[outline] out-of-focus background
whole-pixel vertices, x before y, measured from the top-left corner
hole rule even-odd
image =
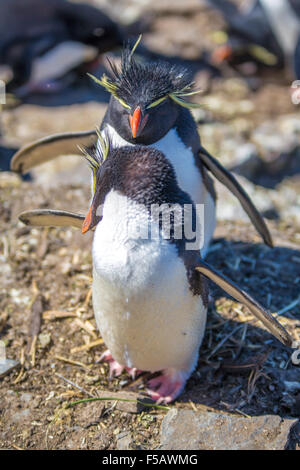
[[[133,404],[90,403],[66,410],[64,402],[106,391],[105,395],[136,398],[142,381],[132,385],[126,376],[108,382],[106,367],[93,364],[105,345],[92,346],[100,338],[94,322],[89,292],[91,280],[91,238],[73,229],[31,229],[18,222],[18,214],[24,210],[49,207],[85,213],[89,202],[89,170],[79,157],[64,156],[37,167],[24,177],[9,172],[9,163],[14,152],[25,144],[50,134],[93,129],[101,123],[109,98],[108,94],[88,78],[87,71],[98,77],[110,71],[105,57],[118,62],[122,43],[135,41],[142,32],[142,41],[136,52],[137,60],[165,60],[185,66],[203,92],[196,99],[202,106],[193,111],[204,146],[234,173],[266,219],[277,247],[272,250],[263,246],[243,210],[228,190],[217,183],[218,203],[218,225],[208,261],[247,290],[272,311],[279,311],[281,320],[295,339],[299,339],[300,323],[300,230],[300,93],[299,48],[297,29],[300,1],[291,0],[287,7],[294,18],[282,16],[286,34],[291,30],[290,50],[280,32],[280,25],[262,14],[259,4],[252,18],[250,6],[259,2],[228,2],[197,0],[99,0],[64,2],[60,0],[0,0],[0,79],[6,83],[6,103],[2,105],[0,119],[0,336],[6,347],[6,354],[12,361],[0,374],[1,446],[7,448],[147,448],[183,446],[183,432],[170,434],[160,425],[166,413],[160,410],[141,410]],[[206,338],[201,350],[198,368],[175,407],[183,412],[187,409],[199,412],[207,419],[207,409],[230,417],[227,435],[230,443],[231,420],[248,417],[254,432],[257,447],[266,445],[259,426],[276,429],[271,447],[284,448],[291,429],[290,419],[300,416],[300,370],[291,365],[289,354],[237,304],[212,287],[213,296]],[[182,414],[178,425],[190,433],[190,423]],[[278,424],[281,418],[286,419],[283,431]],[[211,435],[218,436],[218,429],[212,425]],[[269,425],[264,420],[266,415],[271,415]],[[232,434],[232,446],[237,438]],[[288,445],[297,446],[292,439]]]

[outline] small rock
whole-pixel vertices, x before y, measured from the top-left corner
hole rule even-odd
[[[120,433],[116,436],[117,440],[117,449],[120,450],[129,450],[130,448],[131,441],[132,441],[130,433],[126,431]]]
[[[15,423],[20,423],[18,422],[24,423],[31,415],[31,411],[29,408],[25,408],[25,409],[15,412],[12,417],[12,421]]]
[[[32,401],[33,397],[33,395],[32,394],[27,392],[23,392],[20,396],[20,401],[24,402],[25,403],[30,403]]]
[[[40,333],[38,336],[39,342],[41,347],[44,348],[45,348],[50,344],[51,340],[51,335],[48,333]]]
[[[171,409],[163,420],[161,431],[161,450],[284,450],[287,444],[291,427],[298,421],[294,419],[283,419],[279,416],[268,415],[249,418],[210,412],[196,412],[189,410],[179,409]]]
[[[93,376],[86,376],[85,378],[85,382],[90,385],[92,385],[99,381],[100,381],[101,377],[100,375],[97,375]]]
[[[13,302],[20,306],[24,305],[28,305],[30,301],[30,296],[26,295],[23,295],[23,291],[18,289],[12,288],[11,290],[10,288],[9,294],[11,297]]]
[[[19,367],[20,363],[17,361],[10,359],[0,360],[0,378],[3,377],[8,374],[17,367]]]

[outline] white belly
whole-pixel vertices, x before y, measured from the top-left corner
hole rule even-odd
[[[168,159],[172,165],[176,173],[177,180],[180,188],[189,195],[194,203],[204,205],[204,221],[202,217],[199,223],[204,227],[204,237],[201,241],[199,248],[203,257],[205,256],[216,226],[216,210],[215,203],[213,199],[203,183],[202,176],[197,166],[195,165],[194,156],[191,148],[187,148],[181,140],[174,129],[171,129],[161,140],[151,145],[153,147],[162,152]],[[106,125],[109,135],[114,147],[121,147],[127,145],[132,145],[122,138],[110,125]]]
[[[110,194],[104,206],[103,219],[96,228],[93,246],[93,303],[96,322],[103,338],[114,358],[122,365],[143,370],[156,371],[169,368],[191,371],[195,366],[206,323],[206,310],[199,296],[194,296],[190,290],[183,261],[178,257],[176,246],[164,240],[134,240],[127,236],[126,220],[120,221],[120,215],[105,217],[105,210],[109,208],[106,203],[114,203],[115,194]],[[114,223],[117,228],[116,236],[111,236]]]

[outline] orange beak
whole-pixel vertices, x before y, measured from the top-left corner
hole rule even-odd
[[[91,206],[85,219],[82,226],[82,234],[85,234],[90,228],[92,221],[92,214],[93,206]]]
[[[133,138],[137,138],[138,132],[141,132],[145,126],[148,119],[148,114],[145,115],[143,119],[142,118],[142,114],[141,110],[139,105],[135,110],[132,116],[129,115],[129,120],[132,132],[132,134]]]
[[[219,47],[213,52],[212,57],[212,62],[219,65],[220,64],[229,59],[232,57],[233,51],[232,47],[227,44],[226,44]]]
[[[132,134],[133,138],[136,138],[138,130],[140,125],[141,119],[141,111],[139,105],[135,110],[132,116],[129,116],[130,125],[132,130]]]

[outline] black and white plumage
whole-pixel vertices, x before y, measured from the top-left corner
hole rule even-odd
[[[185,235],[186,224],[197,230],[195,213],[196,208],[188,194],[179,187],[174,168],[164,154],[156,149],[139,145],[114,148],[104,138],[100,138],[101,143],[96,152],[88,151],[85,155],[89,162],[94,178],[94,193],[89,211],[83,223],[81,215],[59,211],[39,210],[21,214],[21,220],[26,223],[45,226],[48,219],[51,226],[57,219],[58,225],[72,224],[77,227],[81,221],[83,233],[95,228],[92,252],[93,264],[93,307],[97,324],[108,350],[101,357],[110,363],[110,374],[119,376],[125,368],[132,376],[141,371],[160,372],[158,376],[149,380],[147,384],[149,394],[155,400],[167,403],[175,399],[182,391],[188,379],[196,366],[200,347],[205,329],[208,299],[206,278],[210,279],[239,301],[245,304],[256,317],[260,319],[275,336],[287,346],[293,341],[283,327],[247,293],[202,261],[198,248],[188,248],[192,238]]]
[[[212,57],[217,58],[226,57],[229,62],[238,63],[253,58],[267,66],[274,66],[280,68],[286,65],[293,69],[297,78],[300,78],[298,68],[294,67],[294,63],[297,59],[299,52],[297,48],[297,44],[300,38],[300,0],[255,0],[245,3],[244,8],[238,8],[234,3],[229,0],[207,0],[207,3],[211,5],[222,13],[227,24],[228,41],[227,48],[223,46],[216,50]]]
[[[80,65],[80,61],[93,61],[97,55],[122,45],[123,39],[119,26],[99,9],[87,4],[70,2],[66,0],[11,0],[1,0],[0,5],[0,63],[10,66],[13,72],[13,79],[8,85],[8,90],[12,91],[26,84],[37,86],[36,80],[41,76],[41,67],[45,66],[43,62],[39,67],[38,62],[44,57],[48,56],[48,62],[53,61],[51,54],[57,52],[56,56],[61,57],[60,47],[65,46],[65,64],[61,63],[54,66],[48,72],[53,79],[74,61],[74,67]],[[71,62],[68,56],[68,49],[74,56]]]
[[[263,220],[243,190],[232,175],[228,172],[202,147],[196,124],[190,111],[193,106],[198,106],[188,101],[189,97],[197,93],[187,71],[181,68],[175,68],[167,63],[149,64],[139,64],[125,48],[120,70],[113,67],[113,79],[108,79],[104,76],[99,82],[112,94],[109,106],[101,126],[101,130],[107,132],[115,147],[120,147],[129,143],[133,145],[137,144],[150,145],[162,151],[173,165],[181,188],[190,195],[194,203],[204,204],[204,217],[205,239],[202,247],[202,254],[205,255],[215,227],[215,204],[216,198],[212,182],[207,172],[208,169],[237,196],[264,240],[268,245],[272,246],[271,237]],[[135,125],[135,116],[138,112],[137,121]]]
[[[111,94],[109,105],[99,131],[108,135],[114,148],[120,148],[129,145],[141,144],[153,147],[163,152],[174,168],[180,188],[190,196],[193,202],[204,206],[204,217],[201,221],[204,227],[204,238],[201,244],[202,256],[206,254],[215,226],[215,206],[216,200],[213,184],[208,172],[209,171],[236,195],[260,234],[268,245],[272,247],[272,239],[265,223],[247,195],[232,175],[202,147],[196,124],[189,109],[195,105],[188,101],[189,97],[196,93],[187,71],[164,62],[152,64],[138,63],[133,56],[133,52],[127,46],[123,53],[121,66],[119,70],[112,64],[112,78],[104,76],[96,81],[107,89]],[[25,147],[16,154],[12,162],[12,169],[18,171],[28,169],[39,162],[46,161],[55,157],[63,145],[73,145],[76,152],[76,144],[81,143],[81,139],[97,142],[97,134],[87,133],[79,135],[76,143],[76,134],[60,135],[47,138]]]

